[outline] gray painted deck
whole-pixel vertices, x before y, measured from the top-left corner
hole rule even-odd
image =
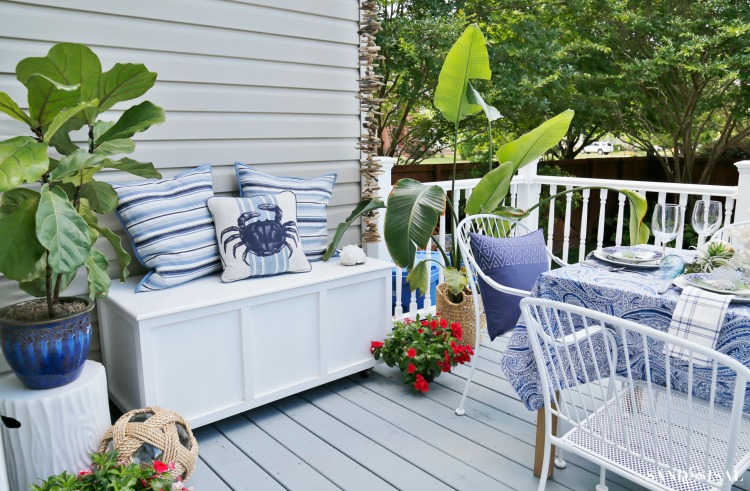
[[[499,362],[507,337],[483,344],[473,384],[466,406],[466,415],[460,418],[454,414],[469,368],[459,367],[454,373],[440,375],[425,396],[414,394],[401,383],[398,369],[380,365],[366,378],[358,375],[334,382],[195,430],[200,447],[200,462],[189,484],[197,491],[254,490],[428,490],[534,490],[539,482],[532,476],[536,414],[525,409],[503,375]],[[556,471],[546,488],[551,491],[592,490],[598,481],[598,468],[576,456],[567,456],[568,468]],[[638,490],[643,488],[609,472],[608,485],[611,491]],[[749,490],[750,475],[746,475],[739,489]]]

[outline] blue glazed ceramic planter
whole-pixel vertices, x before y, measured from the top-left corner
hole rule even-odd
[[[64,385],[73,381],[80,375],[89,350],[91,335],[90,313],[95,304],[87,299],[69,298],[61,298],[62,302],[82,299],[88,303],[84,311],[65,318],[46,321],[25,322],[0,319],[0,344],[3,353],[11,368],[25,386],[31,389],[48,389]]]

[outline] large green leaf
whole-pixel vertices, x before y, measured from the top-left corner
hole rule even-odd
[[[129,138],[125,138],[121,139],[117,139],[105,142],[95,148],[94,154],[108,156],[123,154],[129,154],[135,151],[135,142]]]
[[[114,65],[111,69],[101,75],[99,86],[96,95],[100,102],[99,109],[100,113],[110,108],[116,103],[137,98],[149,90],[154,84],[157,74],[153,72],[149,72],[143,64],[118,64]]]
[[[3,112],[15,119],[26,124],[32,128],[37,128],[40,124],[31,118],[4,92],[0,92],[0,112]]]
[[[485,39],[476,23],[468,26],[462,35],[453,46],[447,55],[441,70],[434,98],[434,104],[443,114],[446,119],[456,125],[468,115],[478,113],[481,109],[480,105],[470,103],[467,97],[469,81],[477,79],[486,80],[491,79],[491,73]]]
[[[50,174],[50,180],[60,180],[67,177],[77,175],[81,170],[101,167],[101,162],[106,158],[103,156],[89,154],[86,150],[78,148],[75,152],[60,159],[57,167]]]
[[[96,54],[89,48],[83,45],[71,43],[58,43],[51,48],[45,57],[37,57],[27,58],[18,63],[16,70],[17,79],[24,84],[35,74],[40,74],[65,85],[80,85],[82,101],[88,101],[94,99],[94,93],[98,87],[101,73],[101,64]]]
[[[428,186],[412,179],[401,179],[395,185],[389,197],[385,216],[384,233],[386,244],[390,254],[396,264],[400,267],[411,268],[415,259],[417,247],[425,248],[431,237],[439,217],[445,209],[445,192],[438,186]]]
[[[110,230],[100,226],[97,222],[95,215],[85,216],[84,217],[88,225],[99,231],[110,243],[117,257],[120,276],[120,281],[124,281],[129,274],[127,267],[130,263],[131,258],[122,246],[121,240],[119,236]]]
[[[94,107],[99,104],[97,100],[81,103],[76,106],[60,112],[56,115],[54,117],[44,134],[44,141],[49,142],[62,127],[74,116],[83,110],[90,107]]]
[[[49,266],[55,271],[61,273],[71,273],[82,265],[89,253],[91,247],[87,224],[72,205],[64,191],[58,188],[50,189],[49,184],[44,184],[41,189],[41,196],[36,215],[36,235],[38,240],[49,252],[48,258]]]
[[[4,192],[0,198],[0,217],[6,216],[14,212],[25,202],[29,200],[39,199],[39,193],[33,190],[25,188],[17,188]]]
[[[484,176],[477,185],[466,204],[466,213],[471,215],[481,213],[492,213],[500,206],[507,196],[511,180],[518,169],[537,159],[560,141],[567,131],[574,114],[573,110],[567,110],[549,120],[515,140],[504,145],[499,149],[496,155],[501,165]]]
[[[123,113],[117,122],[98,138],[95,142],[98,145],[108,141],[129,138],[138,132],[144,131],[153,125],[165,122],[165,114],[163,109],[155,105],[149,101],[145,101],[128,109]]]
[[[512,162],[516,171],[527,164],[539,158],[562,139],[567,132],[575,112],[568,109],[538,126],[534,129],[515,140],[504,145],[495,153],[499,162]]]
[[[162,177],[161,173],[154,167],[152,163],[146,162],[140,162],[127,158],[121,158],[119,161],[115,161],[108,159],[104,161],[104,168],[111,168],[130,173],[137,176],[150,179],[154,178],[158,179]]]
[[[90,208],[94,211],[102,214],[111,212],[117,207],[118,201],[118,195],[112,186],[105,182],[92,180],[81,187],[81,197],[88,199]]]
[[[332,240],[321,259],[326,262],[332,256],[336,249],[347,228],[357,219],[363,215],[381,208],[385,208],[385,205],[382,200],[376,198],[371,200],[364,200],[359,203],[348,217],[343,222],[339,224]]]
[[[46,128],[63,109],[74,107],[78,105],[80,97],[80,85],[65,85],[55,81],[43,75],[33,75],[25,82],[28,92],[28,100],[30,116],[38,122],[40,126]]]
[[[81,128],[85,122],[74,117],[63,123],[60,129],[52,135],[49,142],[61,155],[69,155],[74,152],[79,148],[72,140],[69,133]]]
[[[473,215],[483,213],[491,213],[495,211],[506,198],[515,169],[513,162],[504,162],[488,173],[479,181],[465,205],[465,210],[467,215]]]
[[[44,248],[37,239],[35,233],[35,217],[39,203],[39,196],[28,196],[19,203],[12,212],[0,218],[0,271],[11,280],[25,280],[35,276],[36,265],[45,252]],[[17,201],[18,195],[7,199],[4,193],[2,201],[5,206],[8,200]]]
[[[630,215],[629,225],[630,239],[630,246],[647,243],[650,235],[649,227],[644,223],[644,219],[647,212],[648,204],[646,198],[637,192],[623,189],[624,190],[617,190],[628,198]]]
[[[47,154],[48,145],[33,138],[20,136],[0,142],[0,193],[26,183],[31,183],[39,179],[48,170],[49,162]]]
[[[106,296],[111,284],[111,280],[108,275],[107,271],[109,263],[105,255],[97,250],[92,248],[84,263],[86,268],[89,288],[90,299],[101,298]]]
[[[444,268],[444,278],[450,290],[454,295],[458,295],[466,289],[468,285],[468,279],[465,270],[460,271],[453,267],[447,266],[449,267]]]
[[[409,272],[406,278],[410,289],[412,291],[419,289],[421,294],[427,291],[431,277],[430,261],[424,260],[415,264]]]

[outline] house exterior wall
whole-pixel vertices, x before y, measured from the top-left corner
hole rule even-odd
[[[339,174],[327,215],[330,233],[348,215],[360,196],[359,152],[356,148],[360,132],[359,104],[355,96],[358,90],[358,1],[352,0],[128,0],[24,0],[0,3],[0,89],[25,107],[26,90],[14,77],[16,62],[30,56],[43,56],[55,42],[74,42],[88,45],[99,55],[104,71],[117,62],[143,63],[158,74],[156,85],[141,99],[116,106],[102,118],[116,121],[124,108],[146,99],[166,109],[167,122],[135,136],[137,149],[132,158],[154,163],[166,178],[208,162],[213,166],[214,191],[219,195],[238,195],[233,165],[236,160],[250,164],[267,173],[308,178],[331,172]],[[15,284],[0,277],[0,307],[25,298]],[[28,132],[28,128],[0,114],[0,140]],[[80,294],[86,291],[82,274],[67,293]],[[124,235],[115,217],[109,215],[101,221]],[[344,242],[358,242],[358,228],[349,229]],[[96,329],[90,357],[101,357]],[[138,178],[112,173],[106,180],[133,180]],[[141,265],[132,264],[131,271],[143,273]],[[112,259],[112,250],[104,246],[100,248]],[[8,370],[0,355],[0,372]]]

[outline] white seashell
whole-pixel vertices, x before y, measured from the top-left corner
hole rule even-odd
[[[366,259],[366,255],[364,251],[359,247],[355,245],[348,245],[343,247],[340,253],[341,264],[348,266],[352,266],[358,264],[365,263]]]

